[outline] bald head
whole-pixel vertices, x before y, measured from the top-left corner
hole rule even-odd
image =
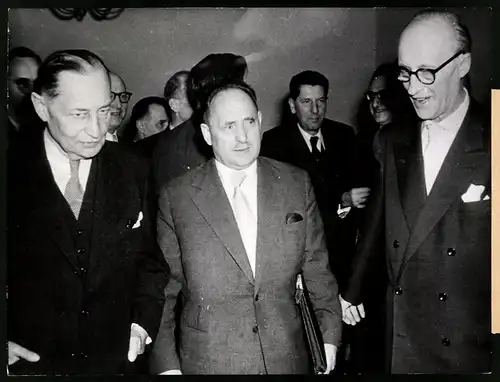
[[[109,132],[113,134],[122,123],[126,115],[128,106],[128,102],[121,102],[119,96],[115,96],[111,104],[110,117]],[[111,92],[118,94],[126,92],[126,87],[125,83],[121,77],[113,72],[109,72],[110,81],[111,85]]]
[[[400,37],[398,53],[399,66],[408,72],[415,72],[420,69],[438,70],[434,76],[434,82],[430,84],[424,84],[413,73],[408,81],[403,83],[419,117],[425,120],[442,120],[455,111],[463,100],[465,96],[462,80],[470,70],[471,60],[469,51],[470,43],[466,29],[460,23],[457,16],[447,12],[424,12],[416,16],[407,26]]]

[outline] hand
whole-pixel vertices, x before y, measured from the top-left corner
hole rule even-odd
[[[353,326],[360,322],[362,318],[365,318],[365,312],[364,307],[362,303],[356,306],[345,300],[340,296],[339,296],[342,312],[342,318],[345,323]]]
[[[347,192],[342,195],[342,199],[343,203],[347,206],[358,208],[363,208],[366,206],[366,202],[370,193],[370,188],[364,187],[359,188],[354,188]]]
[[[324,344],[325,353],[327,365],[327,367],[324,373],[319,373],[322,374],[328,374],[334,369],[336,364],[336,360],[337,346],[336,346],[332,344]]]
[[[165,372],[160,373],[160,375],[182,375],[182,372],[180,370],[176,369],[172,370],[169,370]]]
[[[136,360],[137,356],[144,353],[145,347],[147,344],[151,343],[151,339],[149,337],[147,333],[143,328],[136,324],[132,324],[130,336],[128,355],[128,361],[133,362]]]
[[[15,343],[11,341],[8,341],[8,365],[11,365],[17,362],[20,358],[30,362],[35,362],[39,361],[40,357],[39,355]]]

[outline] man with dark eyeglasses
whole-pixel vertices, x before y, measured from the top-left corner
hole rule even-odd
[[[18,136],[20,132],[24,132],[29,129],[34,129],[36,122],[41,122],[36,115],[32,106],[30,97],[33,87],[33,83],[37,76],[38,69],[41,63],[41,59],[37,54],[27,47],[15,47],[9,52],[8,99],[8,114],[9,122],[8,139],[11,144]]]
[[[344,322],[355,326],[366,314],[360,296],[371,259],[375,257],[374,245],[379,236],[384,239],[388,279],[386,305],[386,345],[387,364],[391,373],[477,373],[490,371],[491,281],[491,178],[490,121],[466,89],[466,78],[471,66],[471,44],[469,32],[454,13],[439,11],[426,11],[415,16],[402,33],[399,43],[398,60],[398,78],[406,90],[420,120],[415,124],[394,124],[381,133],[379,142],[381,147],[381,181],[368,208],[368,224],[361,233],[352,275],[348,286],[341,294]]]
[[[106,136],[106,140],[111,141],[118,142],[118,131],[123,122],[126,115],[129,101],[133,93],[127,91],[126,86],[122,78],[113,72],[109,73],[111,84],[111,95],[112,101],[110,111],[110,121],[107,135]]]

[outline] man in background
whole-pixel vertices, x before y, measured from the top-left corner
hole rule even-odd
[[[169,106],[169,113],[170,123],[169,128],[172,130],[190,118],[193,111],[187,97],[187,81],[190,71],[184,70],[176,72],[166,83],[164,90],[164,97]]]
[[[41,58],[29,48],[20,46],[14,48],[9,52],[8,61],[8,128],[8,142],[13,143],[17,138],[42,127],[41,122],[34,111],[31,101],[31,93],[33,89],[33,84],[37,76],[38,69],[41,63]]]
[[[110,111],[110,119],[108,131],[106,135],[106,140],[116,142],[118,142],[118,132],[121,132],[121,127],[124,121],[124,119],[127,113],[128,103],[132,95],[133,94],[127,91],[125,83],[121,77],[114,72],[110,72],[109,77],[110,75],[112,100]]]
[[[187,92],[189,102],[193,110],[193,114],[190,119],[186,121],[173,130],[160,133],[153,157],[153,164],[154,180],[158,191],[172,179],[204,163],[213,156],[212,148],[203,140],[200,128],[201,121],[200,110],[204,108],[208,97],[213,87],[225,81],[243,80],[247,70],[247,65],[244,57],[228,53],[209,54],[191,69],[188,79]]]

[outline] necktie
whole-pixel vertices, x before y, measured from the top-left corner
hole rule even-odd
[[[246,178],[246,174],[242,171],[234,172],[232,178],[234,187],[233,200],[233,207],[236,220],[248,259],[252,269],[253,274],[255,275],[255,257],[256,247],[257,221],[255,216],[251,209],[247,199],[241,187]]]
[[[318,149],[317,144],[319,140],[319,138],[315,136],[310,138],[311,148],[312,151],[311,151],[315,160],[319,160],[320,156],[320,152]]]
[[[70,160],[70,178],[67,184],[65,189],[64,196],[68,203],[76,218],[78,219],[79,214],[83,199],[83,190],[79,180],[78,172],[80,161],[78,160]]]
[[[430,144],[431,138],[430,131],[432,123],[431,121],[427,120],[422,122],[422,151],[424,154],[427,150]]]

